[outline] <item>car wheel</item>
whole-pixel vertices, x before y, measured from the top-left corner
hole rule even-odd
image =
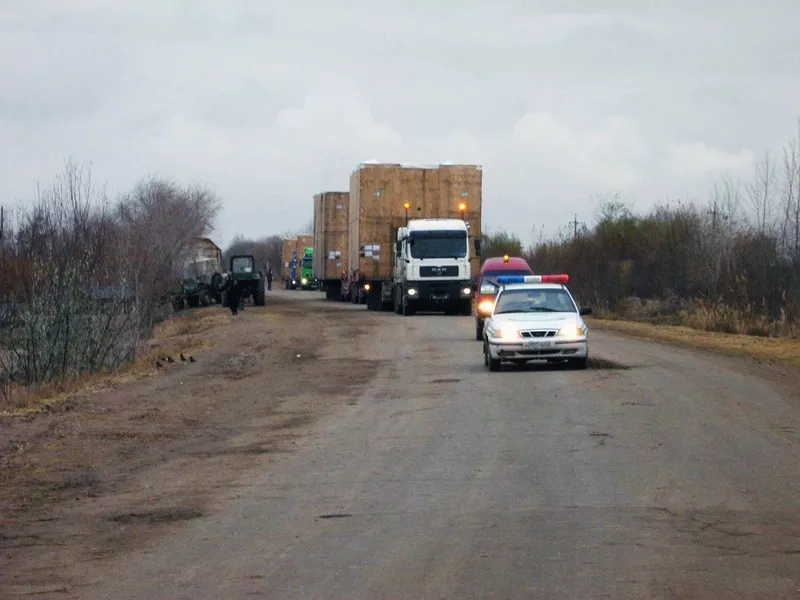
[[[500,369],[501,361],[492,357],[489,351],[488,343],[485,343],[485,349],[484,353],[485,357],[485,363],[488,367],[491,372],[498,371]]]
[[[588,365],[588,356],[584,357],[570,359],[569,363],[573,368],[581,370],[587,369]]]

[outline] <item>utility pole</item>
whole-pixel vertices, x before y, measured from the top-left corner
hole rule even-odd
[[[723,213],[717,209],[717,203],[715,200],[711,210],[706,212],[712,216],[712,228],[715,232],[717,228],[717,220],[719,216],[723,220],[727,220],[728,216]]]
[[[573,225],[573,239],[576,239],[577,237],[578,228],[577,213],[575,213],[574,219],[572,223]]]
[[[712,216],[712,226],[713,230],[716,230],[717,218],[718,213],[717,208],[717,204],[714,200],[713,207],[710,211],[708,211]]]

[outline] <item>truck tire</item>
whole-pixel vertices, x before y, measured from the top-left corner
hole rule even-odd
[[[189,307],[194,308],[196,308],[199,304],[199,297],[197,296],[191,295],[193,296],[187,296],[186,300]]]
[[[205,290],[199,294],[199,302],[203,307],[207,307],[211,305],[212,299],[210,293],[206,290]]]
[[[260,278],[257,282],[254,297],[254,304],[257,306],[265,306],[265,280]]]

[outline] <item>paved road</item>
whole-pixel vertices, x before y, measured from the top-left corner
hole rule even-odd
[[[381,373],[360,396],[319,426],[311,441],[288,459],[252,474],[219,498],[211,517],[193,521],[152,548],[126,556],[116,566],[97,575],[102,584],[82,591],[82,597],[147,598],[796,598],[800,597],[800,447],[800,402],[796,388],[750,375],[741,362],[595,333],[592,355],[613,362],[583,371],[529,369],[490,374],[484,367],[479,343],[471,340],[474,324],[467,318],[422,315],[406,319],[387,313],[362,349],[364,357],[384,361]]]

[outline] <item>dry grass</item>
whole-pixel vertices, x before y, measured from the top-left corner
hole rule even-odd
[[[15,386],[10,390],[9,401],[0,396],[0,416],[21,416],[34,413],[50,411],[76,394],[101,391],[153,375],[157,372],[156,358],[162,356],[176,357],[181,353],[190,353],[211,347],[213,343],[199,335],[230,321],[224,312],[195,310],[185,312],[157,326],[153,338],[142,345],[135,360],[113,370],[76,377],[65,378],[36,386],[24,387]]]
[[[707,330],[708,323],[700,317],[695,317],[694,327],[683,325],[667,325],[619,319],[599,318],[586,318],[590,327],[600,330],[609,330],[645,339],[672,343],[684,346],[716,351],[731,355],[751,357],[766,362],[776,362],[791,365],[800,366],[800,339],[793,337],[767,337],[737,333],[727,333]]]

